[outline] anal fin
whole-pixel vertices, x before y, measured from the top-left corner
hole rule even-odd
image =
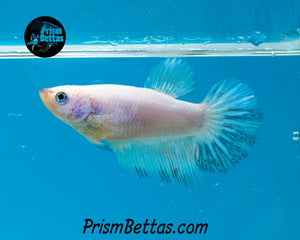
[[[140,139],[128,141],[113,141],[109,143],[113,151],[116,155],[120,163],[126,168],[137,173],[139,177],[143,178],[146,177],[158,177],[167,182],[176,182],[180,184],[189,186],[198,181],[201,176],[201,169],[196,165],[196,160],[198,157],[198,147],[193,137],[165,137],[159,138]]]

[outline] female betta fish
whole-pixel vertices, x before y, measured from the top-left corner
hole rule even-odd
[[[189,66],[181,60],[169,59],[161,63],[151,71],[144,88],[129,86],[104,84],[83,86],[62,86],[40,90],[40,97],[49,110],[58,118],[67,123],[83,135],[92,143],[104,149],[113,151],[116,155],[119,162],[125,167],[135,172],[141,177],[157,176],[168,182],[178,182],[179,184],[190,185],[196,182],[204,170],[212,172],[225,172],[246,156],[249,149],[255,142],[257,130],[260,124],[262,115],[252,90],[246,85],[237,80],[227,79],[215,84],[202,103],[190,103],[176,99],[194,90],[196,82]]]

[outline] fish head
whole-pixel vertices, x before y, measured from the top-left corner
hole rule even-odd
[[[45,105],[55,116],[61,120],[70,124],[82,121],[88,117],[91,111],[91,102],[90,98],[89,93],[84,91],[78,86],[58,86],[60,87],[49,88],[45,88],[39,92],[41,99]]]

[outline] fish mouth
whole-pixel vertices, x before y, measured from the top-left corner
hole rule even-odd
[[[40,98],[44,101],[47,97],[48,96],[47,89],[43,89],[39,91]]]
[[[45,100],[49,98],[49,94],[54,93],[54,91],[53,90],[48,88],[45,88],[41,90],[40,89],[39,94],[42,100]]]
[[[49,93],[54,92],[50,89],[45,88],[40,91],[39,92],[40,97],[42,101],[49,110],[51,110],[51,106],[50,101]]]
[[[47,89],[43,89],[39,91],[39,94],[42,99],[44,99],[47,94]]]

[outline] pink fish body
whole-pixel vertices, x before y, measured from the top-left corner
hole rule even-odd
[[[97,137],[97,139],[105,138],[107,140],[118,140],[172,135],[185,134],[193,134],[193,131],[199,131],[204,120],[205,108],[204,104],[195,104],[178,100],[168,95],[151,89],[117,85],[92,85],[90,86],[68,86],[52,88],[53,96],[49,96],[46,89],[41,92],[42,99],[50,98],[54,98],[55,93],[63,91],[72,99],[77,93],[76,88],[81,92],[72,104],[72,109],[81,109],[78,119],[82,121],[81,132],[83,135]],[[61,119],[68,123],[68,117]],[[82,104],[86,105],[82,109]],[[69,111],[70,108],[66,105]],[[77,126],[77,120],[75,125]]]
[[[111,150],[116,153],[119,162],[127,168],[136,172],[140,177],[157,176],[163,180],[169,182],[175,181],[181,184],[190,185],[197,181],[203,170],[220,172],[226,171],[247,155],[248,149],[254,143],[257,129],[261,120],[261,114],[252,91],[245,85],[236,80],[225,80],[215,85],[202,103],[192,103],[175,99],[192,91],[195,85],[194,77],[189,67],[180,60],[172,59],[161,63],[152,71],[143,88],[129,86],[104,84],[100,85],[76,86],[60,86],[40,91],[41,99],[51,112],[61,120],[67,123],[87,138],[90,142],[102,148]]]

